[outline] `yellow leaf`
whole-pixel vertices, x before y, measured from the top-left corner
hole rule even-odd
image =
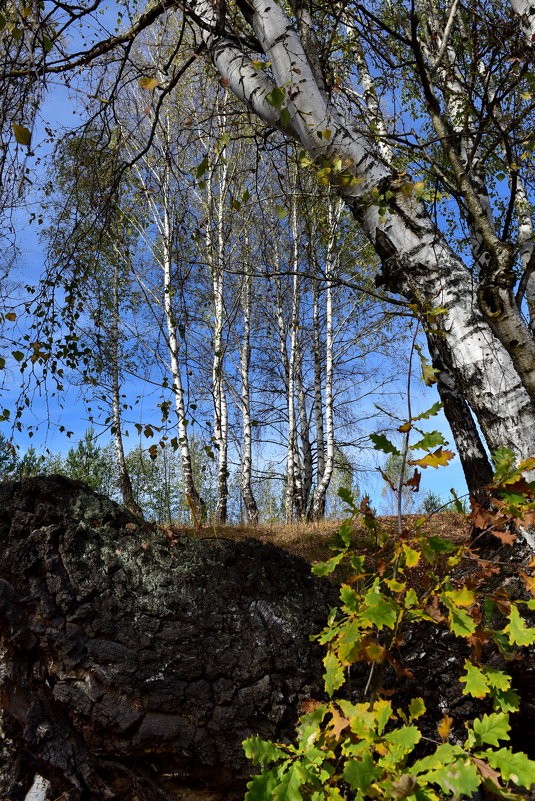
[[[413,184],[415,194],[420,198],[423,194],[425,190],[425,182],[423,181],[418,181]]]
[[[443,742],[447,739],[451,731],[453,720],[453,718],[446,714],[438,725],[437,730],[440,737]]]
[[[5,314],[5,318],[9,321],[13,322],[16,320],[16,316],[18,316],[13,312],[9,312]]]
[[[143,77],[139,79],[139,85],[142,89],[147,90],[152,90],[156,88],[159,84],[159,80],[155,78]]]
[[[404,544],[403,547],[403,551],[405,555],[405,563],[407,567],[411,568],[416,566],[419,562],[421,554],[417,551]]]
[[[326,129],[322,132],[324,140],[325,139],[330,140],[332,135],[332,131],[330,129]]]
[[[457,607],[472,607],[476,601],[475,593],[464,586],[462,589],[458,590],[447,591],[445,594],[452,602]]]
[[[18,143],[24,145],[29,146],[31,141],[31,132],[25,127],[17,123],[13,122],[12,126],[15,138]]]
[[[417,465],[421,467],[431,467],[436,468],[440,466],[445,466],[454,458],[455,454],[452,451],[444,450],[440,447],[435,451],[417,460],[409,460],[408,464],[413,465]]]

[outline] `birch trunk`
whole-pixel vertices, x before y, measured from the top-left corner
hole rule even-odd
[[[207,255],[211,271],[214,319],[213,332],[212,386],[214,410],[213,437],[217,452],[217,502],[215,514],[216,522],[222,524],[227,521],[228,509],[228,411],[226,393],[224,385],[224,343],[223,339],[224,319],[224,257],[225,253],[224,236],[224,205],[228,187],[228,164],[220,152],[221,161],[216,166],[212,165],[208,172],[206,182],[208,217],[206,228],[206,241]],[[225,115],[217,114],[217,130],[222,133],[225,128]],[[216,195],[213,184],[214,172],[217,172],[218,186]]]
[[[162,234],[162,258],[164,309],[167,329],[173,392],[177,419],[178,437],[185,494],[196,524],[200,524],[205,516],[205,504],[196,488],[188,436],[184,392],[181,374],[176,320],[173,308],[172,255],[172,234],[169,205],[170,201],[166,176],[164,182],[162,197],[163,209]]]
[[[241,294],[243,321],[243,334],[240,357],[241,387],[241,400],[243,435],[241,481],[241,492],[246,511],[247,524],[255,525],[258,521],[258,507],[252,489],[252,433],[250,407],[250,383],[249,379],[251,347],[250,343],[251,325],[251,286],[252,280],[251,271],[248,263],[246,262]]]
[[[316,488],[314,498],[321,482],[325,468],[325,441],[323,411],[322,380],[323,373],[322,360],[322,347],[320,326],[319,299],[319,286],[318,281],[315,277],[312,282],[313,300],[313,348],[314,370],[314,408],[316,451]],[[324,503],[320,511],[320,516],[324,515]],[[314,511],[311,516],[314,517]]]
[[[329,236],[327,246],[325,271],[327,280],[326,287],[326,357],[325,380],[325,416],[326,442],[327,446],[325,468],[322,476],[317,485],[313,500],[312,517],[316,520],[320,518],[325,506],[325,500],[334,469],[335,453],[334,418],[333,389],[334,359],[333,299],[333,281],[336,256],[335,252],[336,232],[341,212],[341,203],[337,202],[334,209],[331,201],[328,205],[328,216]]]

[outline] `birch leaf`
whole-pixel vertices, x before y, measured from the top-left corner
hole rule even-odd
[[[159,80],[155,78],[143,77],[139,79],[139,85],[142,89],[147,90],[152,90],[156,88],[159,84]]]

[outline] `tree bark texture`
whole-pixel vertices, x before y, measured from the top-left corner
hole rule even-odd
[[[321,651],[309,642],[309,633],[320,630],[337,595],[329,585],[312,577],[309,565],[277,548],[251,540],[239,543],[220,539],[180,540],[172,548],[162,533],[82,484],[54,475],[0,485],[0,540],[3,556],[0,577],[0,692],[8,765],[0,759],[0,795],[16,801],[28,790],[36,772],[52,781],[51,799],[69,790],[69,798],[171,799],[177,787],[198,785],[232,795],[242,793],[248,768],[240,742],[255,733],[277,739],[290,736],[301,700],[317,696],[321,685]]]

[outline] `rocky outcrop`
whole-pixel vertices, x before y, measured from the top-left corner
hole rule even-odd
[[[197,784],[231,794],[240,792],[248,770],[240,742],[254,733],[276,739],[290,736],[300,702],[321,692],[321,652],[309,642],[309,634],[320,629],[337,594],[329,585],[311,577],[309,565],[279,549],[253,540],[238,543],[221,539],[183,539],[170,547],[163,534],[80,483],[53,475],[0,485],[0,645],[4,759],[0,796],[22,798],[36,771],[52,781],[51,798],[68,791],[69,797],[176,798],[177,787]]]

